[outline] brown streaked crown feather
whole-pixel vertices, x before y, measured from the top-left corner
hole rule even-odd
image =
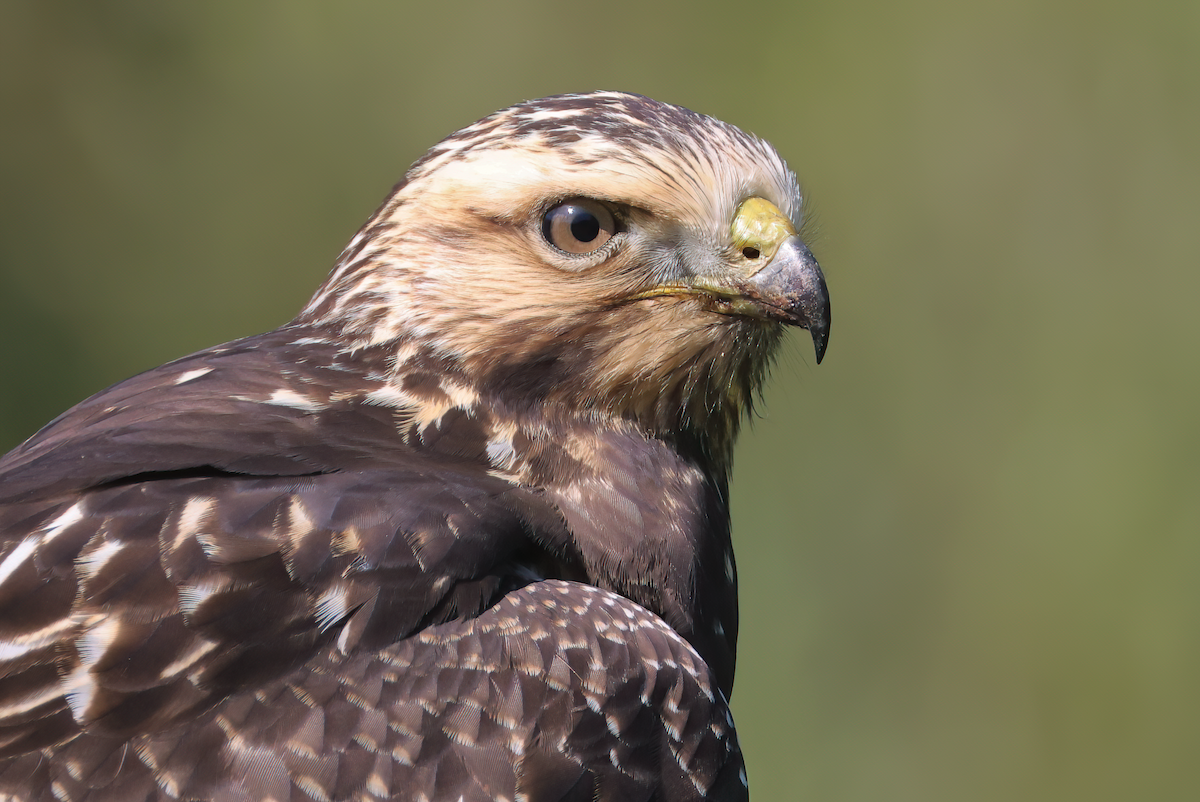
[[[651,291],[728,270],[731,221],[742,200],[763,197],[799,226],[800,200],[795,178],[769,145],[717,120],[634,95],[606,92],[530,101],[492,115],[445,139],[420,160],[343,253],[331,275],[295,321],[275,331],[199,352],[118,384],[71,409],[0,461],[0,796],[27,800],[206,799],[744,799],[745,775],[727,704],[733,681],[738,607],[727,503],[729,461],[738,423],[765,374],[781,324],[713,311],[698,297]],[[554,205],[578,196],[611,207],[621,228],[610,245],[591,256],[568,257],[541,238],[540,218]]]

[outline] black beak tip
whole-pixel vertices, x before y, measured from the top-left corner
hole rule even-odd
[[[816,361],[818,365],[822,362],[827,347],[829,335],[829,320],[827,311],[825,318],[820,325],[814,325],[810,331],[813,341],[816,357]]]
[[[823,275],[817,272],[817,290],[813,297],[815,309],[808,316],[809,322],[808,329],[812,337],[815,351],[817,364],[820,364],[825,354],[829,339],[831,322],[831,308],[827,286]]]

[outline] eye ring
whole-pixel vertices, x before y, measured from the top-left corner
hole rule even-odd
[[[569,199],[557,204],[545,213],[542,223],[542,233],[547,242],[559,250],[569,254],[580,255],[592,253],[603,247],[616,234],[616,225],[612,212],[603,204],[593,199],[577,197]]]

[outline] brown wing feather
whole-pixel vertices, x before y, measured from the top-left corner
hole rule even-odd
[[[496,799],[559,800],[741,799],[745,796],[744,768],[727,705],[702,659],[660,619],[620,596],[577,583],[546,580],[509,593],[476,619],[433,626],[386,649],[345,655],[333,645],[322,648],[305,666],[249,692],[234,695],[187,727],[126,738],[88,731],[62,747],[31,752],[0,766],[0,790],[25,799],[44,798],[30,789],[56,787],[63,799],[101,801],[143,799],[410,799],[418,788],[431,799],[492,800]]]

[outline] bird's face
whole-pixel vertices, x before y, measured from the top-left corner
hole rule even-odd
[[[404,183],[359,236],[309,309],[358,310],[345,319],[371,320],[371,330],[359,333],[375,343],[397,340],[406,348],[418,344],[453,359],[502,393],[506,385],[582,408],[602,408],[631,416],[654,428],[678,425],[681,414],[694,423],[730,405],[739,414],[758,384],[785,323],[810,328],[821,359],[829,326],[828,295],[818,266],[799,237],[801,198],[795,177],[769,145],[719,121],[637,96],[599,93],[534,101],[497,113],[446,139],[413,167]],[[362,315],[362,304],[374,306],[375,315]]]

